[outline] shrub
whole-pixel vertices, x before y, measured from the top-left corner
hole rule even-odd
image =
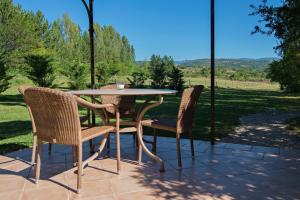
[[[182,70],[181,70],[177,67],[173,66],[171,73],[169,75],[169,88],[172,89],[177,90],[180,94],[183,91],[184,87],[184,81],[183,77],[184,77]]]
[[[41,49],[43,50],[37,50],[33,52],[25,57],[26,62],[28,65],[28,67],[26,71],[26,76],[30,79],[37,85],[41,87],[53,87],[55,78],[54,69],[52,62],[53,60],[51,54],[45,49]]]
[[[150,74],[150,78],[152,81],[151,83],[152,87],[157,88],[165,88],[165,87],[167,83],[167,69],[165,64],[166,64],[160,56],[156,55],[152,55],[150,62],[150,66],[149,70]]]
[[[1,53],[0,51],[0,93],[1,93],[8,89],[10,83],[9,82],[9,81],[12,77],[7,74],[7,67],[5,65],[4,57],[4,53]]]
[[[118,74],[119,70],[115,67],[106,63],[101,62],[96,65],[95,75],[97,79],[99,85],[105,85],[109,83],[110,79],[114,76]]]
[[[68,84],[71,89],[83,89],[86,87],[87,77],[87,66],[81,63],[76,62],[69,65],[63,73],[68,79]]]
[[[133,72],[131,76],[132,76],[132,80],[131,78],[127,78],[130,83],[131,86],[134,87],[139,88],[143,88],[144,86],[145,81],[147,80],[147,76],[145,72],[143,71],[139,71],[141,72]]]

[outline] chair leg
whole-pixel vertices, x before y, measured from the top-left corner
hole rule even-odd
[[[120,147],[120,114],[118,110],[116,113],[116,142],[117,148],[116,146],[117,150],[117,173],[120,174],[121,167],[121,163],[119,162],[121,162]]]
[[[156,154],[157,140],[157,130],[155,129],[153,129],[153,139],[152,148],[152,152]]]
[[[72,146],[72,150],[73,160],[73,165],[74,167],[77,165],[78,159],[77,161],[78,153],[77,146]]]
[[[77,178],[77,193],[79,194],[82,187],[82,173],[83,169],[82,162],[82,143],[77,147],[78,151],[78,163]]]
[[[32,165],[35,164],[36,160],[35,162],[36,155],[37,141],[37,136],[35,132],[33,135],[33,141],[32,150],[32,154],[31,163]]]
[[[182,168],[181,154],[180,139],[180,135],[178,134],[176,134],[176,141],[177,147],[177,151],[178,165],[180,171]]]
[[[195,160],[194,143],[193,138],[192,131],[189,131],[189,135],[190,141],[191,150],[192,160]]]
[[[138,133],[136,131],[135,139],[135,143],[137,150],[139,147],[139,142],[137,136]]]
[[[50,143],[48,143],[48,154],[51,155],[52,148],[52,144]]]
[[[141,164],[142,160],[142,145],[138,140],[138,163]],[[143,135],[143,128],[141,125],[140,128],[137,129],[138,133],[137,134]]]
[[[133,132],[132,137],[133,135],[133,143],[135,146],[136,142],[136,136]]]
[[[42,141],[38,140],[38,145],[37,143],[38,151],[37,158],[36,173],[36,178],[35,183],[37,184],[39,180],[40,176],[41,163],[42,151]]]
[[[96,152],[94,150],[93,140],[91,139],[89,141],[90,153],[91,155]]]
[[[106,146],[109,151],[110,147],[110,132],[107,138],[107,142]]]
[[[107,139],[107,143],[106,146],[109,151],[110,149],[110,132]],[[109,124],[109,119],[106,119],[106,122],[104,123]]]

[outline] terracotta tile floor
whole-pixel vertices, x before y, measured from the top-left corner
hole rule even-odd
[[[59,145],[53,145],[52,153],[48,156],[46,144],[43,149],[42,168],[41,173],[42,179],[38,184],[34,184],[34,167],[30,166],[31,149],[27,149],[0,156],[0,199],[27,199],[51,200],[60,199],[98,199],[117,200],[180,199],[300,199],[300,150],[282,149],[223,143],[212,146],[207,142],[195,141],[196,160],[192,162],[189,147],[189,140],[182,140],[183,171],[179,171],[177,167],[175,139],[171,138],[158,138],[158,153],[165,161],[166,172],[160,174],[158,164],[154,162],[145,155],[143,157],[143,165],[136,164],[136,150],[132,141],[132,136],[122,135],[121,141],[122,149],[122,170],[120,175],[116,174],[115,146],[113,136],[110,152],[104,152],[100,158],[90,163],[84,171],[82,193],[78,196],[74,191],[76,187],[76,175],[72,167],[71,148]],[[84,149],[84,155],[88,157],[89,149],[85,144]]]

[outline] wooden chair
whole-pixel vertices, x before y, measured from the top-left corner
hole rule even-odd
[[[116,122],[115,126],[103,126],[85,127],[81,126],[78,111],[78,105],[93,110],[104,109],[108,107],[115,107],[111,104],[100,105],[90,103],[76,96],[57,90],[36,87],[38,88],[27,88],[24,93],[25,101],[30,108],[36,129],[38,152],[36,170],[36,182],[37,184],[40,176],[42,149],[42,143],[44,142],[70,145],[76,149],[77,163],[78,168],[77,175],[77,193],[79,193],[82,186],[81,180],[83,168],[89,162],[96,158],[102,151],[106,143],[109,132],[113,132],[116,131],[117,139],[117,171],[120,172],[120,149],[119,126],[119,112],[116,110]],[[84,142],[99,136],[103,136],[98,151],[84,161],[82,161],[82,148],[83,142]]]
[[[103,104],[113,104],[118,106],[119,107],[120,117],[122,120],[120,123],[121,126],[125,127],[120,130],[121,133],[129,133],[136,132],[136,120],[137,116],[136,105],[136,97],[134,96],[121,96],[123,97],[112,95],[101,95],[100,98],[100,103]],[[105,124],[110,124],[111,119],[115,118],[116,117],[116,113],[114,109],[109,107],[104,109],[104,112],[100,113],[98,112],[102,120]],[[117,88],[116,84],[110,84],[112,85],[107,85],[100,88],[102,89],[115,89]],[[135,133],[134,135],[133,133],[133,138],[134,142],[137,142]],[[129,88],[129,85],[125,85],[125,88]],[[110,144],[108,139],[108,149]]]
[[[154,138],[152,145],[153,145],[153,151],[156,152],[156,145],[157,137],[156,130],[158,129],[173,132],[176,134],[177,154],[178,162],[178,166],[180,170],[182,167],[181,157],[180,142],[180,137],[182,133],[188,133],[189,135],[191,147],[192,159],[194,159],[194,148],[192,130],[193,121],[193,117],[198,99],[204,88],[201,84],[197,86],[191,87],[184,90],[182,96],[177,117],[177,119],[147,119],[142,121],[142,126],[149,127],[153,128],[154,130],[153,134]],[[141,161],[141,155],[138,160]]]
[[[32,146],[32,152],[31,163],[32,165],[35,164],[36,151],[37,141],[36,129],[33,117],[31,112],[30,107],[27,106],[27,107],[30,117],[32,124],[33,141]],[[82,124],[87,121],[89,120],[90,116],[90,112],[91,111],[87,110],[87,115],[80,116],[80,121]],[[27,88],[30,88],[30,86],[20,86],[18,89],[18,90],[23,97],[24,99],[24,93]],[[50,142],[48,145],[48,153],[51,154],[52,145]],[[91,145],[90,146],[92,149]]]

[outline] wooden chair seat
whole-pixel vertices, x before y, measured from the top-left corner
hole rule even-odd
[[[156,119],[147,119],[142,121],[142,125],[148,127],[154,128],[156,129],[160,129],[168,131],[176,132],[176,120],[172,119],[166,119],[158,118]]]
[[[99,136],[105,134],[109,132],[111,132],[115,131],[115,127],[111,126],[101,126],[99,127],[81,127],[82,141],[86,141]]]

